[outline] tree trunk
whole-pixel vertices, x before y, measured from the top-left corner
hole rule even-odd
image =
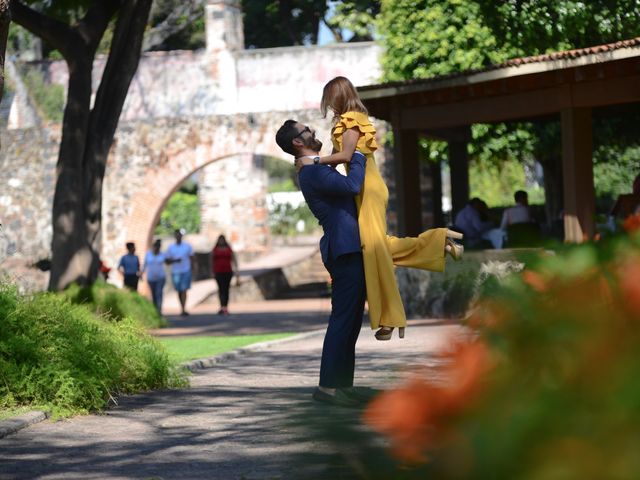
[[[86,150],[84,158],[85,170],[92,175],[85,175],[84,192],[85,196],[87,237],[94,252],[98,252],[101,247],[102,189],[107,159],[130,84],[135,74],[140,58],[145,29],[153,0],[133,0],[127,2],[120,14],[116,25],[109,55],[100,86],[97,92],[94,107],[90,117]],[[96,280],[98,272],[99,260],[97,256],[90,268],[91,282]]]
[[[120,10],[107,62],[92,110],[86,109],[88,118],[76,121],[76,130],[86,126],[82,140],[84,148],[80,157],[74,157],[78,152],[74,152],[66,158],[61,147],[60,160],[72,163],[74,158],[81,158],[82,176],[78,179],[80,183],[79,211],[84,215],[73,217],[74,223],[64,219],[69,214],[63,209],[57,211],[54,199],[54,245],[59,241],[58,250],[54,246],[50,284],[50,290],[59,290],[74,282],[87,285],[94,283],[98,274],[102,218],[102,189],[107,159],[127,93],[138,66],[145,27],[147,23],[152,0],[128,0]],[[56,225],[72,223],[79,233],[71,242],[63,229],[56,239]],[[56,197],[60,191],[60,206],[67,200],[73,203],[77,197],[67,189],[56,187]]]
[[[546,222],[548,230],[552,233],[557,234],[562,233],[555,231],[558,229],[560,214],[563,208],[563,184],[562,161],[560,129],[559,122],[550,122],[541,124],[533,124],[533,131],[536,137],[536,141],[534,145],[534,156],[539,161],[543,168],[545,196],[545,206]]]
[[[84,177],[92,172],[85,172],[82,162],[87,136],[91,94],[91,79],[93,55],[78,53],[75,61],[69,62],[68,98],[64,113],[62,135],[57,166],[57,177],[53,202],[52,218],[53,224],[51,274],[50,276],[49,290],[60,290],[74,282],[84,285],[90,284],[96,279],[91,276],[90,270],[93,263],[98,264],[97,255],[88,240],[85,222]]]
[[[15,0],[13,11],[17,22],[59,50],[66,60],[69,70],[68,98],[64,113],[62,136],[57,166],[57,177],[52,216],[53,227],[51,272],[49,290],[62,290],[72,283],[91,285],[98,275],[102,202],[102,186],[107,158],[130,83],[137,69],[144,32],[152,0],[95,1],[81,20],[72,27],[37,12],[24,5],[19,0]],[[92,71],[96,50],[110,21],[115,14],[118,15],[108,59],[95,100],[91,110]]]
[[[11,18],[10,13],[10,0],[0,0],[0,101],[2,101],[4,89],[4,61],[5,59],[8,31]]]

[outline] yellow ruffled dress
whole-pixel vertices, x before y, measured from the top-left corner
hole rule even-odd
[[[378,147],[375,137],[375,129],[365,113],[357,112],[347,112],[341,116],[332,130],[332,140],[335,151],[342,151],[342,136],[346,129],[357,128],[361,133],[356,149],[367,156],[364,184],[362,191],[356,198],[359,228],[362,246],[369,314],[372,329],[376,329],[380,326],[399,327],[406,327],[406,316],[394,273],[394,265],[409,267],[440,272],[444,271],[446,228],[429,229],[416,237],[406,237],[400,238],[387,235],[386,213],[388,202],[388,189],[375,162],[373,153]]]

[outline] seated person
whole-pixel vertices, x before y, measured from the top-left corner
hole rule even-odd
[[[454,222],[454,228],[465,235],[464,240],[465,245],[471,248],[482,248],[485,241],[490,241],[494,248],[502,248],[502,236],[498,237],[495,233],[492,222],[488,221],[486,216],[487,208],[486,203],[477,197],[473,197],[465,207],[456,214]]]
[[[631,194],[620,194],[610,213],[611,216],[618,219],[623,220],[632,215],[640,213],[640,174],[635,177],[633,182]]]
[[[519,190],[514,193],[514,198],[516,205],[504,210],[500,227],[501,229],[506,231],[510,225],[522,223],[532,223],[533,221],[530,214],[528,203],[528,196],[527,191]]]
[[[505,233],[505,239],[509,247],[524,247],[539,246],[542,240],[539,226],[533,219],[530,213],[528,202],[528,195],[526,191],[519,190],[514,193],[515,206],[506,209],[503,213],[502,219],[500,227]]]

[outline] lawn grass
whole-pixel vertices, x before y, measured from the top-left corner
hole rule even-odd
[[[170,360],[177,362],[182,362],[195,359],[204,358],[220,354],[255,343],[284,338],[294,335],[294,333],[279,333],[275,334],[247,335],[218,337],[208,336],[197,336],[173,338],[157,338],[165,347],[169,355]]]

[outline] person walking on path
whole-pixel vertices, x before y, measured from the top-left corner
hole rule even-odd
[[[120,259],[118,267],[118,271],[123,275],[125,287],[133,291],[137,291],[137,289],[140,273],[140,264],[138,256],[135,253],[135,244],[131,242],[126,243],[127,254],[123,255]]]
[[[368,113],[352,83],[346,77],[336,77],[325,85],[321,102],[321,110],[324,116],[330,111],[334,114],[332,132],[333,154],[319,159],[320,164],[335,165],[349,161],[356,150],[367,156],[366,169],[363,189],[356,198],[360,234],[363,254],[371,329],[378,329],[375,335],[378,340],[389,340],[395,327],[399,327],[399,336],[403,337],[407,322],[404,308],[395,278],[394,265],[416,268],[432,271],[443,272],[445,264],[445,255],[447,251],[456,261],[462,257],[463,247],[450,239],[463,237],[458,233],[442,228],[428,230],[416,237],[397,237],[387,235],[386,213],[389,193],[374,159],[374,152],[378,148],[375,137],[376,130],[368,118]],[[297,166],[309,165],[311,160],[303,156],[296,162]]]
[[[324,234],[320,241],[320,249],[323,262],[331,277],[331,312],[322,350],[319,385],[312,397],[317,401],[343,406],[356,406],[362,400],[353,388],[355,365],[355,346],[362,324],[366,291],[363,262],[355,198],[361,191],[364,180],[366,157],[358,152],[353,152],[348,175],[344,176],[332,168],[318,164],[321,142],[315,138],[315,131],[294,120],[287,120],[276,133],[276,142],[283,150],[297,158],[304,157],[315,159],[315,164],[302,168],[298,175],[300,187],[308,206],[321,225]]]
[[[166,255],[161,252],[161,240],[158,239],[153,243],[152,250],[146,253],[142,273],[146,275],[147,282],[151,291],[153,304],[161,315],[163,297],[163,291],[166,280],[165,266],[166,260]]]
[[[181,316],[189,315],[186,309],[187,292],[191,285],[192,271],[193,251],[192,246],[188,243],[183,241],[184,229],[179,229],[174,232],[175,243],[171,244],[167,250],[166,255],[166,263],[171,265],[171,270],[172,282],[176,291],[177,291],[181,307]]]
[[[234,253],[227,241],[224,235],[220,235],[217,240],[212,252],[212,270],[218,286],[218,293],[220,305],[219,315],[229,315],[228,306],[230,285],[234,274],[238,272],[238,267],[236,258]]]

